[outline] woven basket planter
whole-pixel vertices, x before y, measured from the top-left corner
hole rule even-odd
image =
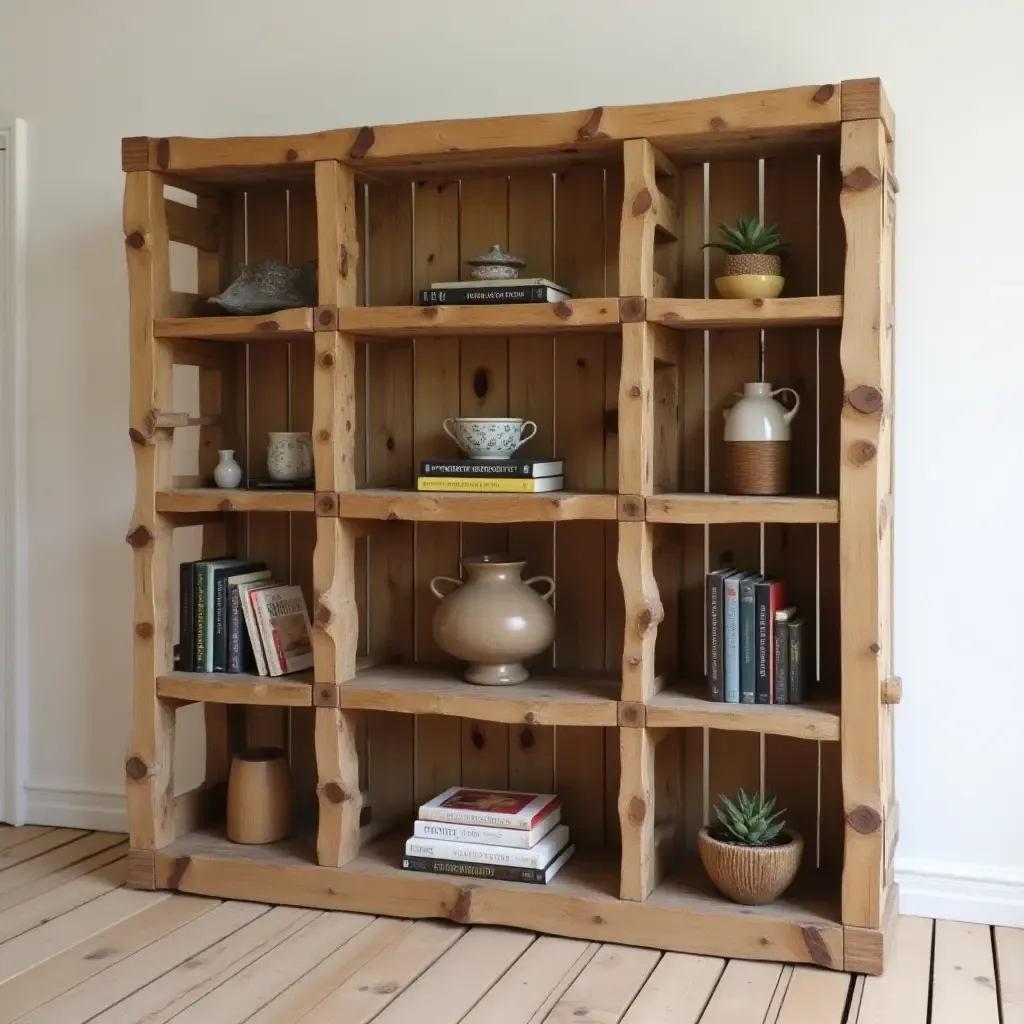
[[[702,863],[714,885],[725,895],[734,901],[746,905],[761,905],[777,899],[793,881],[801,860],[803,849],[802,836],[787,828],[782,834],[790,840],[783,845],[754,847],[720,841],[711,836],[705,827],[699,832],[699,852]]]
[[[747,275],[751,274],[781,276],[781,259],[778,255],[762,254],[726,254],[723,266],[723,276]]]
[[[787,493],[790,450],[790,441],[734,441],[725,443],[726,457],[726,473],[729,493],[747,495],[778,495]]]

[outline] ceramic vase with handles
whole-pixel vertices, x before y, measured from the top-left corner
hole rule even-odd
[[[724,411],[727,477],[730,494],[773,495],[786,493],[788,485],[790,426],[799,409],[800,399],[796,391],[788,387],[773,389],[769,382],[744,383],[744,393],[732,408]],[[787,410],[774,396],[787,392],[793,396],[793,408]]]
[[[433,635],[441,649],[468,664],[464,677],[469,682],[486,685],[505,685],[523,682],[529,675],[521,661],[540,653],[550,646],[555,636],[554,614],[548,602],[554,593],[555,583],[549,576],[537,576],[524,581],[520,577],[526,563],[495,554],[462,558],[465,581],[439,575],[430,581],[430,590],[442,601],[433,618]],[[548,584],[543,595],[531,588],[536,583]],[[439,587],[448,583],[455,588],[445,595]]]
[[[313,455],[311,434],[307,432],[270,432],[269,437],[267,455],[268,474],[271,479],[282,482],[290,482],[307,480],[313,477]]]

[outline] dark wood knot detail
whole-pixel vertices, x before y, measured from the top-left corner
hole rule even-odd
[[[632,216],[639,216],[645,213],[653,207],[653,198],[649,189],[644,188],[635,196],[631,208]]]
[[[325,443],[331,441],[331,434],[329,430],[325,429],[321,429],[317,435],[319,441]]]
[[[525,724],[530,725],[534,725],[538,723],[538,717],[536,713],[532,711],[525,713],[523,720]]]
[[[607,137],[600,130],[600,126],[604,111],[603,106],[597,106],[589,114],[586,120],[578,132],[576,137],[580,141],[588,141],[597,138]]]
[[[173,890],[178,890],[191,864],[191,857],[187,856],[175,858],[168,874],[167,883],[167,888]]]
[[[479,751],[484,749],[486,742],[484,734],[478,727],[474,727],[471,732],[471,742],[475,749]]]
[[[132,756],[126,759],[125,766],[125,770],[128,777],[135,781],[140,781],[148,776],[149,770],[143,759],[137,756]]]
[[[635,796],[629,800],[627,815],[629,821],[636,826],[642,825],[647,815],[647,805],[643,798]]]
[[[554,315],[560,319],[568,319],[572,317],[574,309],[571,303],[562,301],[555,304],[553,308]]]
[[[331,326],[334,320],[334,315],[331,309],[323,309],[318,314],[318,322],[324,326]]]
[[[805,945],[814,963],[822,967],[833,967],[832,957],[827,944],[818,928],[810,926],[803,926],[801,930]]]
[[[285,154],[285,158],[287,162],[295,162],[298,158],[298,153],[294,148],[289,148]]]
[[[848,401],[851,407],[862,414],[872,414],[881,410],[883,401],[881,392],[876,388],[870,385],[861,385],[854,388],[848,395]]]
[[[229,512],[234,510],[234,504],[232,500],[228,498],[224,498],[218,505],[218,510],[224,512]]]
[[[275,320],[267,320],[259,323],[256,327],[256,331],[267,333],[275,332],[280,330],[280,324]]]
[[[149,446],[153,444],[153,439],[136,428],[131,427],[128,432],[131,442],[136,445],[141,446]]]
[[[134,231],[127,235],[125,240],[127,245],[131,248],[138,250],[144,248],[146,241],[144,233],[140,231]]]
[[[363,126],[357,134],[356,140],[350,150],[349,155],[350,159],[360,159],[364,158],[375,143],[375,134],[373,126]]]
[[[637,398],[641,397],[642,393],[641,387],[637,385],[632,385],[629,389],[628,393],[630,397]]]
[[[473,899],[475,887],[471,886],[467,886],[460,889],[459,894],[449,916],[453,922],[460,924],[468,924],[472,922],[473,908]]]
[[[852,829],[862,835],[869,835],[878,831],[882,824],[882,818],[878,811],[873,808],[862,805],[852,810],[847,816],[847,821]]]
[[[339,249],[339,271],[340,275],[343,279],[347,279],[349,271],[349,257],[347,245],[343,243]]]
[[[134,629],[135,634],[140,638],[146,640],[151,639],[154,635],[154,627],[152,623],[146,622],[137,623]]]
[[[328,782],[324,787],[323,792],[327,801],[333,804],[340,804],[351,801],[352,797],[338,782]]]
[[[835,92],[835,86],[831,83],[820,87],[813,95],[812,100],[817,103],[822,104],[826,103],[831,100]]]
[[[336,494],[332,492],[321,492],[316,497],[316,510],[318,515],[323,516],[333,516],[338,514],[338,499]]]
[[[879,183],[879,178],[874,175],[871,171],[861,166],[854,169],[843,178],[843,185],[845,189],[858,192],[865,191],[877,186]]]
[[[337,687],[333,684],[327,683],[321,683],[314,686],[313,703],[315,707],[338,707]]]
[[[646,311],[645,299],[641,296],[627,296],[620,299],[619,306],[619,317],[621,322],[626,323],[642,322],[644,320]]]
[[[314,623],[319,627],[325,629],[331,622],[333,617],[329,608],[324,603],[319,603],[314,616]]]
[[[873,642],[868,645],[868,648],[871,653],[876,655],[880,653],[881,649],[879,642]]]
[[[438,307],[423,307],[421,310],[421,314],[425,319],[432,320],[437,318],[438,314]]]
[[[627,661],[627,663],[630,667],[635,668],[640,666],[643,660],[638,656],[633,655]]]
[[[627,704],[625,703],[620,706],[620,717],[623,724],[632,725],[636,725],[640,720],[640,708],[634,704]]]
[[[636,622],[638,631],[641,635],[645,635],[654,626],[661,622],[663,618],[663,610],[659,607],[654,607],[647,603],[642,611],[637,616]]]
[[[862,466],[874,459],[877,453],[877,448],[873,443],[866,441],[857,441],[852,444],[849,450],[849,457],[852,464],[858,466]]]
[[[321,367],[330,368],[334,366],[335,360],[333,353],[329,352],[321,353],[320,360]]]
[[[146,526],[140,525],[129,532],[126,537],[126,542],[134,549],[138,550],[146,547],[154,540],[153,535]]]
[[[710,119],[708,123],[709,127],[712,131],[721,131],[727,127],[727,122],[721,116],[715,116]]]
[[[519,739],[520,747],[525,750],[529,750],[533,748],[536,742],[534,733],[531,728],[527,727],[520,730]]]
[[[170,162],[170,142],[168,138],[162,138],[157,140],[156,151],[156,158],[158,166],[162,169],[168,169]]]

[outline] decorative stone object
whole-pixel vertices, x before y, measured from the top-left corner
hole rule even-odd
[[[470,275],[471,279],[480,281],[513,280],[519,278],[519,270],[525,266],[525,261],[518,257],[503,252],[499,244],[493,244],[489,253],[473,257],[465,261],[467,266],[471,267]]]
[[[293,268],[281,259],[271,258],[243,267],[239,276],[221,294],[210,299],[210,303],[233,315],[264,315],[291,308],[316,306],[317,302],[317,262],[311,261]]]

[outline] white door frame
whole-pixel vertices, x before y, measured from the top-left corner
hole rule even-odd
[[[17,825],[24,824],[25,805],[28,675],[28,564],[26,460],[27,352],[25,309],[26,287],[27,168],[26,127],[23,120],[0,121],[0,820]]]

